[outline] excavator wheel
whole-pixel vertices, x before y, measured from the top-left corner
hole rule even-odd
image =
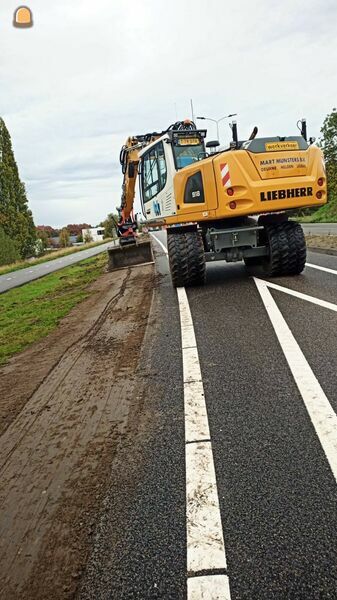
[[[168,246],[168,252],[171,275],[174,287],[183,287],[201,285],[205,283],[206,269],[204,248],[201,235],[197,231],[187,232],[168,232],[167,238]]]
[[[305,267],[306,257],[306,244],[304,234],[302,228],[298,223],[288,221],[279,223],[265,225],[265,234],[267,243],[269,247],[269,256],[263,260],[257,268],[261,271],[264,276],[299,275]]]

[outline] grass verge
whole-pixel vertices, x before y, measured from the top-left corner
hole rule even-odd
[[[48,254],[34,260],[27,260],[21,261],[8,265],[0,266],[0,275],[19,270],[53,260],[71,254],[75,253],[110,242],[113,238],[108,238],[102,241],[90,243],[79,247],[69,247],[54,251]]]
[[[308,215],[302,216],[294,220],[304,223],[337,223],[337,198],[331,197],[328,203],[322,206]]]
[[[45,336],[55,328],[63,317],[68,314],[73,307],[89,295],[88,285],[99,277],[103,272],[106,266],[106,255],[104,253],[95,257],[87,259],[18,288],[10,290],[0,295],[0,365],[5,363],[9,358],[29,345]]]

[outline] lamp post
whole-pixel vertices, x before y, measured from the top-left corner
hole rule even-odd
[[[215,119],[207,117],[202,116],[196,117],[199,120],[208,120],[212,121],[216,123],[217,131],[217,140],[220,141],[219,136],[219,123],[223,120],[237,115],[237,113],[233,113],[229,114],[220,118],[221,119]]]

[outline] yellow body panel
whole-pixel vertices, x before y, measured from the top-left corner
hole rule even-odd
[[[246,150],[234,150],[217,154],[183,169],[177,172],[174,178],[174,188],[178,214],[162,219],[166,224],[171,225],[180,223],[204,221],[212,219],[222,219],[263,213],[276,212],[313,206],[317,207],[326,203],[327,199],[326,178],[322,152],[317,146],[311,146],[305,150],[280,149],[276,144],[272,144],[268,151],[260,153],[253,153]],[[186,182],[190,176],[200,170],[202,176],[205,202],[184,204],[184,197]],[[228,195],[228,188],[233,189],[233,195]],[[231,208],[230,204],[234,200],[236,204],[235,208]],[[318,185],[318,179],[323,179],[323,185]],[[316,197],[317,192],[323,193],[321,198]]]

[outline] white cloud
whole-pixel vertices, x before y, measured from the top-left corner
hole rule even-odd
[[[317,136],[324,117],[336,103],[337,85],[335,30],[337,7],[334,1],[300,0],[296,2],[285,0],[277,5],[266,0],[207,0],[170,0],[147,0],[119,3],[109,0],[78,0],[53,2],[42,0],[26,1],[34,13],[35,27],[29,31],[12,28],[12,14],[19,3],[10,0],[0,7],[1,48],[0,59],[0,114],[4,117],[11,134],[22,178],[26,181],[29,199],[37,223],[61,224],[78,221],[98,222],[119,202],[121,182],[118,161],[120,147],[129,134],[164,129],[178,117],[189,116],[189,98],[194,99],[196,113],[217,117],[230,112],[238,112],[239,130],[244,137],[256,123],[262,134],[293,134],[299,117],[307,116],[310,134]],[[229,141],[229,129],[222,123],[221,130],[223,141]],[[210,137],[215,133],[210,123]]]

